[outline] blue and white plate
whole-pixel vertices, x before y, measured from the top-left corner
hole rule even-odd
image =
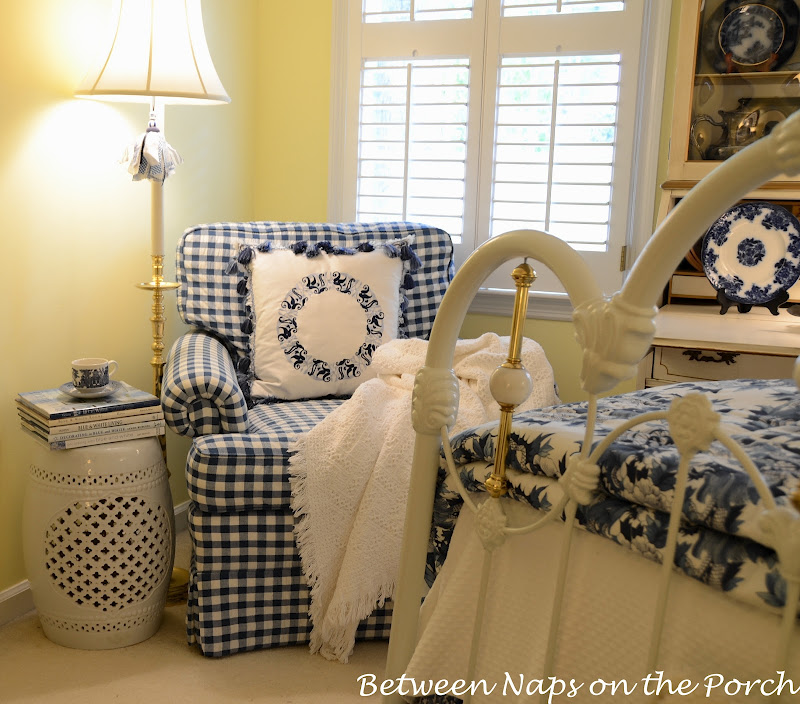
[[[777,55],[785,39],[785,27],[782,19],[777,11],[764,5],[754,3],[740,6],[726,16],[722,22],[719,31],[719,41],[722,52],[731,56],[733,61],[744,66],[754,66],[769,60],[771,56]]]
[[[72,382],[67,382],[58,387],[60,391],[74,398],[83,399],[91,399],[102,398],[113,394],[121,388],[121,382],[112,380],[110,383],[102,387],[87,389],[77,389]]]
[[[761,0],[755,2],[733,1],[719,3],[716,9],[708,16],[703,29],[701,42],[705,53],[715,72],[726,73],[732,69],[728,62],[733,62],[736,71],[767,70],[774,71],[787,62],[793,55],[796,47],[800,25],[800,9],[794,0]]]
[[[748,202],[734,206],[715,222],[704,236],[701,257],[705,274],[715,289],[722,292],[732,301],[754,305],[768,302],[795,283],[800,275],[800,222],[786,208],[766,202]]]

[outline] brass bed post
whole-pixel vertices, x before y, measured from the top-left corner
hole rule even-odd
[[[501,365],[492,377],[492,392],[500,406],[500,419],[493,472],[485,481],[485,486],[491,497],[498,498],[507,492],[506,467],[506,457],[514,410],[518,404],[508,399],[497,398],[494,387],[498,377],[497,373],[504,369],[525,371],[521,359],[521,350],[523,335],[523,326],[526,319],[529,289],[536,278],[536,273],[526,260],[512,271],[511,276],[515,283],[516,289],[508,356],[506,362]],[[516,379],[516,372],[510,373]]]
[[[516,230],[486,241],[466,260],[450,285],[439,307],[431,333],[425,365],[417,375],[412,402],[412,415],[416,434],[399,570],[394,599],[393,621],[385,669],[385,680],[396,680],[405,673],[414,651],[419,633],[419,613],[423,593],[425,567],[443,431],[446,435],[457,414],[458,394],[453,392],[449,403],[442,403],[443,385],[457,383],[452,371],[455,345],[470,303],[489,274],[510,260],[532,257],[555,272],[563,284],[574,306],[583,306],[602,299],[602,293],[585,261],[564,241],[544,232],[533,230]],[[520,382],[530,384],[530,376],[520,364],[519,368],[499,366],[491,381],[492,396],[498,387],[506,398]],[[527,294],[515,318],[520,337],[527,307]],[[404,704],[404,698],[396,691],[383,696],[383,704]],[[532,279],[522,286],[526,295]]]

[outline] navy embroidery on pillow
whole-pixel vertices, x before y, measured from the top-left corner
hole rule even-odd
[[[305,277],[289,291],[282,302],[276,330],[278,341],[287,358],[296,370],[322,382],[338,381],[359,377],[371,362],[373,353],[382,340],[384,314],[376,297],[368,285],[344,272],[335,271],[315,274]],[[351,297],[358,302],[365,315],[365,338],[353,356],[331,363],[313,356],[302,343],[298,336],[297,316],[312,297],[327,291],[335,291]]]

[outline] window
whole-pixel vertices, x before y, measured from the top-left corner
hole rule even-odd
[[[653,143],[657,145],[661,86],[651,43],[665,47],[670,5],[649,0],[343,0],[335,31],[334,71],[339,71],[339,93],[335,80],[332,131],[331,219],[368,221],[392,219],[416,220],[444,228],[454,237],[458,264],[485,240],[508,230],[527,228],[546,230],[568,242],[585,256],[605,291],[616,291],[621,284],[620,257],[623,245],[642,243],[631,235],[639,228],[650,234],[655,190]],[[558,300],[563,291],[553,275],[540,269],[535,290]],[[487,281],[487,290],[512,288],[505,270]],[[652,22],[661,22],[661,33],[654,34]],[[650,174],[635,173],[637,167],[649,167]],[[646,190],[633,192],[642,183]]]
[[[514,229],[531,228],[554,232],[578,248],[587,251],[602,251],[608,244],[612,180],[620,74],[620,54],[611,54],[550,57],[502,57],[499,73],[494,143],[490,237]]]
[[[360,221],[399,219],[433,223],[451,233],[461,234],[464,214],[469,67],[465,59],[422,59],[406,61],[363,61],[359,124],[356,218]]]

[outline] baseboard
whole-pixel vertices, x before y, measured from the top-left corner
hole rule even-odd
[[[34,603],[29,581],[25,580],[0,592],[0,627],[26,614],[34,609]],[[175,528],[176,534],[188,529],[188,501],[175,507]]]
[[[188,512],[189,500],[175,506],[175,529],[176,535],[188,529]]]
[[[0,592],[0,627],[33,610],[34,606],[32,594],[28,580],[26,580]]]

